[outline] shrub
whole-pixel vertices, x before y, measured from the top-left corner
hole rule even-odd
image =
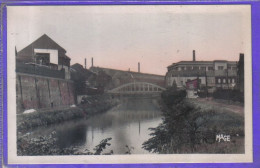
[[[213,94],[213,97],[216,99],[233,100],[231,101],[237,102],[235,101],[242,103],[244,103],[244,93],[242,92],[239,91],[241,90],[229,90],[220,89],[216,90]]]
[[[174,90],[169,93],[163,93],[162,97],[163,117],[163,122],[158,127],[154,128],[150,128],[152,137],[143,143],[143,148],[151,152],[158,153],[181,153],[185,152],[192,153],[196,152],[201,144],[204,143],[210,144],[215,143],[215,136],[219,133],[231,135],[236,135],[238,134],[243,136],[244,132],[244,121],[243,117],[236,114],[230,113],[223,113],[217,112],[210,110],[203,110],[195,106],[184,101],[183,94],[181,91]],[[167,100],[175,98],[171,96],[176,94],[177,98],[174,100]],[[219,150],[225,152],[228,150],[223,150]],[[163,104],[167,104],[164,106]]]
[[[169,107],[173,105],[174,104],[178,104],[179,102],[183,101],[183,100],[186,96],[186,91],[184,90],[176,90],[178,89],[171,87],[173,88],[168,88],[168,89],[162,92],[161,97],[164,103]]]

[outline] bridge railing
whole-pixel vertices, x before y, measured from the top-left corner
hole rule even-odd
[[[111,93],[152,93],[161,92],[166,89],[164,88],[159,86],[151,83],[139,82],[132,82],[134,83],[130,83],[122,85],[109,91]]]

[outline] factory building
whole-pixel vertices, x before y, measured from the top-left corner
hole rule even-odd
[[[236,86],[238,74],[237,76],[237,62],[233,61],[222,60],[204,61],[196,61],[195,51],[193,49],[193,57],[192,61],[181,61],[173,64],[167,67],[168,71],[166,74],[166,86],[169,87],[175,83],[179,89],[186,89],[186,83],[193,80],[197,79],[199,83],[199,87],[204,88],[202,87],[207,87],[209,92],[213,92],[217,88],[228,89],[232,89]]]
[[[48,36],[44,34],[36,40],[23,49],[16,53],[16,61],[18,70],[27,69],[25,68],[30,68],[30,65],[35,67],[35,66],[39,69],[43,68],[53,70],[51,74],[49,75],[53,75],[54,73],[58,74],[60,72],[55,72],[55,70],[61,71],[62,69],[64,72],[64,78],[66,79],[70,79],[70,60],[71,60],[66,54],[66,50],[59,45],[53,40]]]
[[[45,34],[33,42],[23,49],[16,53],[16,91],[17,113],[22,113],[28,110],[32,109],[36,110],[43,109],[54,108],[67,107],[75,104],[74,85],[73,81],[70,78],[70,58],[66,54],[66,50],[64,49],[49,37]]]

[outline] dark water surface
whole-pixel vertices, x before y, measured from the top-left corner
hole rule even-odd
[[[79,146],[79,150],[89,149],[91,152],[95,146],[99,144],[102,139],[108,138],[112,137],[111,144],[104,152],[108,152],[113,149],[114,154],[124,154],[127,150],[126,145],[133,148],[131,151],[132,154],[138,154],[149,153],[141,148],[143,142],[149,139],[151,131],[147,128],[158,126],[162,121],[161,116],[161,112],[158,106],[156,99],[148,98],[129,98],[122,100],[122,103],[106,112],[91,117],[87,119],[81,119],[65,122],[61,124],[52,125],[46,128],[42,128],[34,130],[33,134],[34,136],[41,135],[47,135],[56,130],[58,141],[60,148],[64,148],[68,147]]]

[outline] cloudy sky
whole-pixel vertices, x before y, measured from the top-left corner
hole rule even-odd
[[[89,68],[92,56],[94,59],[94,66],[125,70],[137,71],[137,63],[141,62],[141,72],[157,74],[165,74],[169,65],[175,62],[183,60],[192,60],[192,50],[196,50],[196,60],[210,60],[223,59],[233,61],[237,61],[240,53],[245,53],[245,57],[251,56],[251,29],[250,6],[237,5],[217,6],[203,5],[205,6],[162,6],[152,6],[147,6],[40,6],[21,7],[15,6],[10,6],[7,8],[8,36],[8,56],[14,56],[14,49],[16,45],[18,52],[45,33],[64,48],[71,59],[71,64],[77,63],[84,64],[84,59],[87,58]]]

